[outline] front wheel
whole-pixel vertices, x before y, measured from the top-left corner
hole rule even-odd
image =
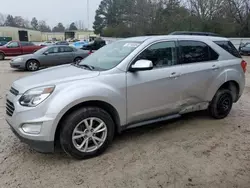
[[[63,149],[66,153],[73,157],[77,159],[85,159],[97,156],[104,152],[112,141],[114,136],[114,123],[112,119],[108,113],[102,109],[95,107],[85,107],[87,108],[82,108],[72,113],[63,121],[61,125],[62,127],[60,131],[60,142]]]
[[[222,119],[226,117],[227,117],[230,112],[232,108],[233,102],[233,96],[231,91],[227,89],[220,89],[222,90],[218,90],[213,99],[210,105],[209,106],[209,112],[212,117],[216,119]]]
[[[26,64],[26,69],[29,71],[35,71],[39,70],[40,65],[38,61],[34,60],[29,60]]]
[[[82,58],[80,57],[78,57],[74,59],[74,61],[77,65],[78,64],[82,61]]]
[[[0,53],[0,60],[4,60],[5,59],[5,55],[2,53]]]

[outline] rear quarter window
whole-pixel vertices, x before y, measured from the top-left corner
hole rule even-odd
[[[228,52],[232,55],[238,58],[241,58],[241,56],[238,51],[233,44],[229,41],[214,41],[214,43],[215,43],[222,48]]]

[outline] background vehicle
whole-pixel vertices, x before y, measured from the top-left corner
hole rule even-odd
[[[250,43],[246,43],[246,44],[240,46],[239,51],[241,55],[250,55]]]
[[[180,117],[183,114],[207,109],[212,117],[216,119],[223,119],[230,113],[233,103],[237,102],[242,95],[245,85],[245,75],[247,63],[243,60],[234,45],[226,38],[206,36],[199,36],[169,35],[167,36],[150,36],[129,38],[115,42],[105,46],[86,58],[78,64],[67,65],[40,71],[31,76],[22,78],[14,82],[7,96],[6,119],[15,134],[39,151],[50,152],[54,150],[54,142],[58,138],[64,151],[68,154],[79,159],[86,159],[103,153],[113,139],[115,132],[120,132],[126,129]]]
[[[44,42],[39,44],[39,46],[47,46],[54,45],[54,42],[50,41],[46,41]]]
[[[55,42],[54,45],[68,45],[70,44],[66,41],[57,41],[59,42]]]
[[[39,50],[32,54],[24,55],[16,57],[11,60],[10,65],[13,68],[21,69],[25,69],[29,71],[35,71],[39,69],[41,67],[46,67],[59,65],[76,62],[77,63],[79,62],[87,56],[88,56],[88,53],[82,50],[76,49],[75,48],[63,45],[59,45],[57,46],[49,46]]]
[[[79,49],[88,44],[88,42],[86,41],[77,41],[79,42],[75,42],[69,46],[72,46]]]
[[[9,42],[5,45],[0,47],[0,60],[2,60],[6,57],[4,56],[16,56],[25,54],[29,54],[33,53],[39,49],[40,49],[44,46],[38,46],[34,44],[31,42],[26,42],[12,41],[10,42]]]
[[[7,41],[0,41],[0,46],[2,46],[8,43]]]
[[[99,39],[95,39],[97,40],[92,41],[86,45],[81,48],[82,50],[86,50],[90,52],[88,53],[92,53],[106,45],[106,44],[105,40]]]

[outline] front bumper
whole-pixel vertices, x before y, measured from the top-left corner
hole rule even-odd
[[[9,125],[14,133],[22,142],[26,143],[36,150],[40,152],[46,153],[50,153],[54,151],[54,138],[56,126],[54,128],[56,116],[58,114],[46,114],[46,109],[42,108],[42,106],[34,108],[30,108],[21,106],[18,101],[20,97],[20,95],[16,96],[9,92],[6,96],[6,99],[11,102],[12,102],[14,106],[14,110],[13,114],[6,114],[6,120]],[[24,125],[37,124],[41,125],[40,133],[34,134],[28,133],[24,131],[23,126]]]
[[[12,68],[21,69],[25,69],[26,67],[25,68],[25,63],[23,62],[18,62],[10,61],[10,67]]]
[[[22,137],[9,123],[7,120],[8,125],[9,124],[12,131],[20,140],[20,141],[29,145],[30,147],[39,152],[46,153],[50,153],[54,152],[54,142],[52,141],[46,141],[32,140]]]

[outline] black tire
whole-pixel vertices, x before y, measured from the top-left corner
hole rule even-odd
[[[0,60],[4,60],[5,58],[5,57],[4,53],[0,53]]]
[[[40,66],[40,63],[36,60],[29,60],[28,62],[27,60],[26,66],[26,70],[31,71],[35,71],[39,70]]]
[[[114,123],[111,117],[107,112],[100,108],[94,107],[86,107],[77,110],[73,112],[62,121],[60,132],[60,143],[61,145],[63,150],[69,155],[79,160],[91,158],[99,155],[103,153],[108,147],[111,143],[113,139],[114,135]],[[79,123],[88,118],[98,118],[104,122],[106,126],[107,130],[107,132],[105,140],[101,146],[97,149],[93,151],[85,152],[81,151],[75,147],[75,146],[73,142],[73,132]],[[82,138],[82,142],[87,138]],[[84,133],[86,130],[85,128]],[[94,143],[93,140],[92,143]]]
[[[74,60],[75,63],[77,64],[81,63],[79,62],[84,58],[78,57],[77,56]]]
[[[232,108],[233,102],[233,96],[231,91],[227,89],[220,89],[222,90],[218,90],[209,106],[209,109],[208,109],[211,116],[216,119],[222,119],[226,117],[227,117],[230,112]]]

